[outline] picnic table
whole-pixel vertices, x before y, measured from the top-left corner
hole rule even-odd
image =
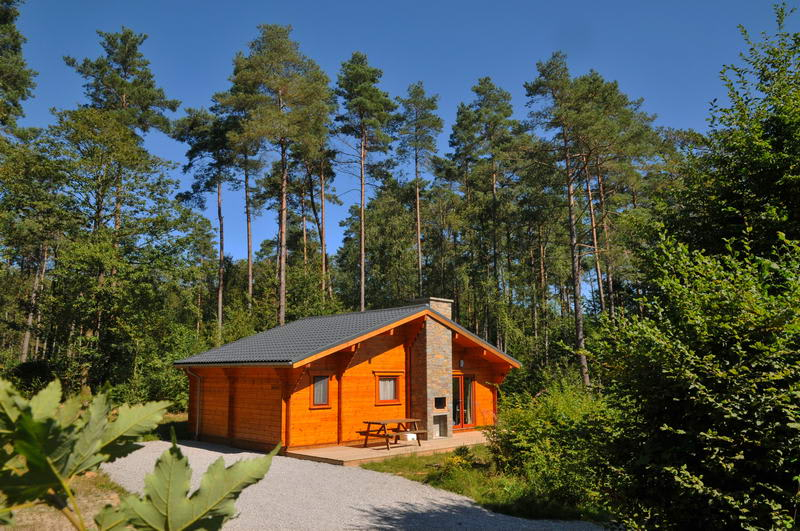
[[[417,427],[421,419],[412,418],[397,418],[395,419],[371,420],[363,421],[368,427],[364,430],[357,433],[364,435],[364,447],[367,447],[368,441],[370,437],[384,438],[387,450],[389,450],[390,439],[394,438],[394,444],[398,443],[400,434],[411,434],[420,435],[428,432]],[[421,446],[421,442],[418,436],[417,439],[418,445]],[[394,423],[395,427],[388,427]]]

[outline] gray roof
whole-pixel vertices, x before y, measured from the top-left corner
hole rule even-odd
[[[271,363],[280,364],[295,363],[313,355],[409,316],[428,308],[427,304],[404,307],[307,318],[294,321],[210,350],[200,354],[175,362],[178,365],[201,364],[212,364]]]
[[[410,306],[307,318],[294,321],[207,351],[175,362],[175,365],[201,365],[270,364],[283,365],[296,363],[328,349],[352,340],[424,310],[433,311],[463,333],[483,343],[486,342],[440,314],[425,303]]]

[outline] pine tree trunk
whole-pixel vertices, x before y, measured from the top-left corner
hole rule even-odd
[[[360,190],[361,194],[360,215],[360,311],[365,311],[365,225],[366,221],[365,216],[365,166],[367,142],[366,131],[362,129],[360,148]]]
[[[530,246],[529,249],[532,284],[533,284],[531,292],[531,314],[534,336],[538,340],[540,333],[539,300],[540,288],[538,274],[536,267],[535,255],[533,246]]]
[[[287,255],[286,244],[287,222],[287,201],[288,179],[287,146],[285,142],[281,142],[281,176],[280,197],[278,263],[279,278],[278,319],[279,325],[285,325],[286,301],[286,263]]]
[[[491,216],[492,230],[492,261],[494,284],[492,290],[493,297],[500,289],[500,273],[498,267],[498,246],[497,223],[497,172],[494,159],[492,157],[492,172],[491,176],[492,196]]]
[[[37,309],[37,303],[39,292],[44,280],[47,257],[47,248],[44,246],[40,246],[40,262],[34,275],[33,284],[29,300],[29,309],[26,321],[26,325],[21,347],[20,358],[20,362],[26,362],[28,358],[34,318],[38,314]]]
[[[566,183],[568,206],[568,217],[573,295],[573,307],[575,327],[575,348],[579,359],[581,375],[585,386],[589,386],[590,382],[587,359],[584,352],[585,342],[584,334],[581,289],[581,270],[577,234],[576,206],[574,188],[574,182],[571,165],[571,159],[565,138],[565,161]]]
[[[541,290],[540,293],[541,315],[544,338],[544,362],[546,365],[549,357],[549,328],[547,308],[547,296],[548,292],[547,287],[547,276],[545,262],[545,254],[546,248],[543,236],[542,226],[540,225],[538,230],[539,234],[539,282]]]
[[[608,223],[608,211],[606,205],[606,194],[604,180],[599,168],[597,174],[597,179],[600,203],[602,225],[606,255],[606,276],[609,304],[609,310],[612,317],[615,313],[615,301],[613,277],[613,270],[611,252],[611,241]]]
[[[601,312],[606,312],[606,301],[603,287],[602,272],[600,258],[600,248],[598,242],[596,221],[593,196],[591,186],[591,180],[589,177],[588,164],[584,163],[584,168],[586,172],[586,186],[587,200],[589,209],[593,250],[594,262],[596,275],[597,291],[600,303]]]
[[[216,333],[217,346],[222,345],[223,313],[223,300],[224,278],[224,224],[222,208],[222,179],[220,175],[217,178],[217,203],[219,230],[219,252],[218,275],[217,298],[217,335]]]
[[[315,189],[312,171],[308,164],[306,167],[306,181],[308,192],[309,201],[314,221],[320,241],[321,265],[321,290],[322,298],[325,299],[325,274],[324,263],[325,257],[322,253],[323,245],[323,230],[321,224],[320,217],[315,198]]]
[[[506,224],[506,269],[505,274],[506,296],[507,305],[510,311],[513,307],[514,300],[512,286],[512,279],[513,259],[511,251],[510,252],[512,239],[510,226]]]
[[[329,296],[332,298],[332,286],[327,282],[328,272],[328,260],[326,244],[325,203],[326,203],[325,190],[325,182],[324,161],[320,168],[320,217],[321,217],[319,230],[320,234],[322,261],[322,285],[323,297],[326,291],[326,283]]]
[[[302,190],[301,197],[302,228],[303,254],[303,258],[304,270],[307,266],[308,261],[307,240],[307,219],[306,215],[305,194],[305,190]]]
[[[197,309],[196,322],[196,339],[199,340],[200,336],[201,327],[202,319],[202,292],[200,287],[198,284],[197,291],[197,301],[196,305]],[[201,266],[202,264],[202,258],[201,260]]]
[[[422,265],[423,261],[422,257],[421,236],[420,188],[419,190],[420,179],[419,158],[418,150],[415,149],[415,203],[416,225],[417,263],[418,261],[418,296],[423,297],[423,286]]]
[[[247,304],[248,310],[252,310],[254,280],[253,279],[253,260],[252,245],[251,204],[249,182],[249,161],[247,155],[245,155],[244,180],[245,205],[247,241],[247,272],[248,276],[247,285]]]

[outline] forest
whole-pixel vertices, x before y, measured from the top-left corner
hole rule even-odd
[[[446,146],[436,144],[444,126],[436,96],[414,79],[402,95],[381,89],[382,70],[357,50],[330,76],[292,40],[291,26],[259,25],[232,60],[228,90],[209,95],[204,108],[181,108],[180,94],[165,94],[141,49],[147,37],[130,28],[98,33],[101,56],[63,58],[84,83],[84,99],[76,108],[54,109],[51,126],[18,127],[26,100],[36,95],[36,76],[24,59],[18,0],[0,0],[0,374],[30,395],[56,377],[70,391],[105,389],[118,403],[169,399],[175,411],[186,407],[188,383],[172,361],[307,316],[401,306],[420,296],[452,298],[454,319],[524,363],[504,382],[500,420],[491,437],[496,459],[508,473],[526,477],[528,499],[546,500],[537,514],[582,516],[604,514],[646,527],[793,528],[800,498],[800,34],[785,30],[793,10],[777,4],[775,31],[755,36],[743,29],[739,61],[719,67],[728,98],[711,104],[706,133],[657,127],[639,97],[596,71],[575,75],[560,51],[538,61],[526,86],[525,119],[517,120],[510,93],[487,76],[474,81],[471,100],[460,103]],[[361,191],[343,223],[346,235],[338,249],[326,238],[326,206],[342,203],[335,186],[343,174],[356,175]],[[191,186],[182,190],[172,176],[178,166],[147,151],[143,137],[154,129],[184,143]],[[227,255],[222,201],[235,189],[246,224],[247,258]],[[277,237],[253,242],[253,223],[275,223]],[[218,215],[205,217],[207,203]]]

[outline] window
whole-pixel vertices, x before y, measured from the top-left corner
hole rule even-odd
[[[376,373],[376,404],[380,405],[395,404],[400,404],[400,373]]]
[[[379,401],[394,401],[398,399],[397,394],[397,377],[381,377],[379,380]]]
[[[313,376],[312,381],[313,382],[312,389],[312,407],[317,406],[329,406],[329,376],[325,375],[319,375],[317,376]]]

